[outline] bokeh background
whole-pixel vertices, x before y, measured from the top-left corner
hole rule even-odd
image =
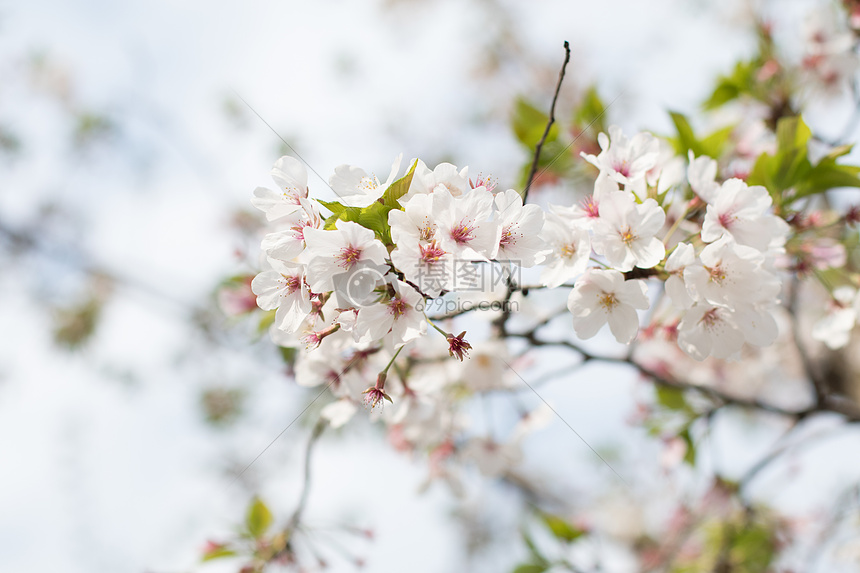
[[[224,317],[215,290],[224,277],[253,271],[257,220],[248,200],[254,187],[267,184],[270,165],[286,151],[275,130],[325,178],[341,163],[360,165],[384,178],[396,154],[470,167],[498,178],[502,187],[514,187],[526,155],[509,128],[512,104],[520,94],[547,105],[568,39],[574,52],[558,109],[566,109],[593,83],[611,106],[607,116],[627,130],[670,131],[667,109],[695,113],[716,76],[756,47],[747,16],[753,10],[775,19],[781,33],[799,36],[804,17],[822,1],[708,2],[695,0],[603,1],[424,0],[281,2],[35,0],[3,3],[0,9],[0,534],[0,567],[2,571],[152,573],[235,571],[229,563],[199,563],[205,541],[231,534],[253,494],[261,495],[276,514],[287,515],[297,500],[308,424],[301,417],[237,480],[238,475],[316,395],[294,385],[267,337]],[[357,421],[345,431],[324,437],[317,450],[308,513],[313,522],[336,529],[345,524],[373,532],[337,540],[349,549],[331,568],[350,572],[357,557],[372,571],[502,571],[518,557],[516,506],[509,506],[504,486],[479,488],[461,501],[439,484],[419,493],[427,473],[425,462],[395,453],[374,426]],[[547,488],[570,498],[595,495],[603,503],[593,519],[633,529],[665,515],[640,511],[636,498],[671,499],[661,468],[663,449],[629,421],[645,388],[624,368],[589,367],[572,383],[547,387],[545,398],[632,483],[628,489],[558,419],[527,441],[525,469],[546,476]],[[843,458],[857,450],[858,435],[850,429],[788,460],[757,492],[800,517],[814,513],[833,491],[853,482],[858,468]],[[780,421],[745,420],[738,413],[728,432],[714,439],[727,475],[743,472],[781,430]],[[839,106],[815,112],[820,126],[839,114]],[[311,174],[310,189],[325,196],[325,184]],[[672,478],[693,485],[702,476],[688,472]],[[854,570],[850,557],[834,566]]]

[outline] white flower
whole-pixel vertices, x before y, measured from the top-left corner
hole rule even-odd
[[[599,219],[599,204],[601,197],[605,196],[613,192],[619,191],[618,183],[613,180],[606,173],[601,172],[596,179],[592,195],[585,197],[580,204],[566,207],[554,205],[549,208],[560,216],[565,218],[588,230],[592,230],[594,223]]]
[[[512,384],[510,378],[506,376],[508,369],[507,363],[511,361],[507,348],[503,341],[498,340],[482,343],[476,343],[469,353],[469,359],[453,363],[453,369],[457,374],[458,381],[469,390],[473,392],[482,392],[510,388]]]
[[[272,310],[277,309],[275,320],[276,327],[288,333],[296,332],[310,312],[312,307],[307,287],[304,281],[302,265],[284,262],[276,260],[270,260],[273,270],[263,271],[254,278],[251,285],[252,291],[257,297],[257,305],[264,310]]]
[[[720,184],[715,181],[718,167],[717,162],[708,156],[702,156],[695,158],[693,151],[688,151],[689,163],[687,171],[688,180],[692,189],[701,199],[707,203],[712,203],[715,199],[716,195],[720,188]]]
[[[468,177],[468,166],[461,170],[449,163],[442,163],[438,165],[431,171],[422,160],[418,160],[408,192],[400,199],[401,205],[416,195],[434,193],[440,191],[445,191],[457,198],[467,192],[470,188]]]
[[[300,198],[299,208],[293,212],[283,217],[281,221],[288,228],[265,235],[260,246],[267,256],[289,262],[300,254],[305,248],[304,233],[305,228],[318,228],[322,227],[322,221],[316,201]]]
[[[347,423],[357,411],[357,407],[353,400],[345,397],[330,403],[323,408],[320,412],[321,417],[327,420],[332,428],[337,428],[341,427]]]
[[[618,126],[610,126],[608,138],[603,132],[598,135],[598,142],[602,151],[596,156],[583,153],[583,157],[620,184],[634,188],[644,186],[646,174],[656,165],[659,153],[659,141],[652,135],[646,132],[638,133],[629,140]]]
[[[636,309],[646,310],[649,306],[646,283],[641,280],[625,281],[622,273],[612,270],[598,270],[592,269],[579,280],[569,296],[567,305],[574,318],[574,327],[578,336],[584,339],[591,338],[608,322],[612,333],[619,342],[630,343],[638,333],[639,321]]]
[[[382,184],[377,177],[369,175],[362,169],[354,166],[346,165],[341,165],[335,168],[335,173],[329,178],[329,183],[333,191],[337,194],[344,205],[358,207],[367,207],[380,198],[391,184],[395,181],[402,159],[402,153],[395,158],[388,179]]]
[[[848,344],[851,332],[855,326],[860,308],[860,297],[857,290],[850,286],[842,286],[834,289],[832,300],[830,301],[827,314],[816,323],[812,331],[812,338],[824,343],[829,349],[836,349],[841,348]]]
[[[254,195],[251,200],[252,204],[266,214],[267,220],[271,221],[292,213],[300,208],[300,199],[308,197],[307,178],[307,171],[300,161],[290,156],[284,156],[277,160],[271,171],[272,178],[280,190],[274,191],[260,186],[254,190]]]
[[[742,302],[735,305],[733,309],[734,313],[733,318],[736,324],[743,334],[746,342],[762,347],[772,344],[778,336],[778,327],[771,308],[772,304],[763,303],[757,304]]]
[[[365,336],[374,341],[381,340],[390,333],[389,342],[396,347],[422,336],[426,331],[427,325],[425,316],[423,312],[423,297],[410,286],[395,279],[391,284],[393,294],[384,296],[382,300],[374,304],[365,306],[359,310],[353,330],[357,338]]]
[[[696,360],[703,360],[709,356],[725,359],[735,355],[743,347],[744,337],[736,323],[730,309],[710,304],[705,302],[696,304],[685,314],[678,327],[678,343],[681,349]]]
[[[460,197],[454,197],[446,191],[436,192],[433,203],[433,218],[436,223],[440,245],[446,250],[453,253],[457,259],[468,260],[472,259],[485,260],[495,257],[500,237],[500,229],[495,222],[489,220],[492,214],[493,195],[482,188],[476,188],[469,193]]]
[[[542,252],[542,243],[539,234],[544,224],[544,212],[538,205],[523,205],[522,196],[514,188],[494,195],[494,201],[498,211],[496,219],[500,232],[500,236],[497,253],[495,258],[514,262],[526,268],[534,266],[537,256]]]
[[[651,268],[658,264],[665,256],[665,246],[655,235],[662,229],[665,219],[665,211],[651,198],[638,205],[631,194],[619,191],[610,193],[601,197],[599,209],[600,218],[594,224],[592,245],[596,253],[603,255],[611,266],[624,272],[631,270],[635,266],[642,268]]]
[[[304,237],[307,246],[302,256],[307,265],[307,281],[311,290],[316,293],[323,293],[335,290],[334,277],[352,271],[358,267],[373,265],[373,268],[385,266],[386,247],[376,238],[374,232],[350,221],[337,220],[335,230],[328,230],[305,228]]]
[[[735,244],[726,238],[704,247],[699,256],[700,262],[696,264],[688,264],[684,271],[684,281],[693,288],[698,296],[711,303],[733,307],[740,302],[773,302],[780,291],[780,283],[776,276],[763,268],[764,256],[753,248]]]
[[[441,292],[451,290],[455,273],[454,260],[453,254],[445,250],[435,241],[427,243],[414,240],[405,240],[398,243],[397,248],[391,252],[391,260],[395,267],[403,273],[405,279],[417,285],[421,292],[431,297],[439,296]]]
[[[646,174],[645,180],[649,186],[656,187],[658,193],[663,194],[676,185],[682,182],[684,178],[684,163],[683,159],[675,155],[674,149],[666,140],[658,139],[658,154],[654,165]],[[646,198],[641,194],[641,190],[637,193],[642,199]]]
[[[551,207],[540,234],[540,240],[550,249],[541,263],[545,266],[540,277],[540,283],[550,288],[558,287],[566,281],[574,278],[585,272],[591,253],[591,248],[589,236],[585,226],[576,225],[576,221],[560,215],[555,207]]]
[[[669,276],[665,283],[665,289],[667,293],[674,305],[682,309],[690,308],[694,302],[688,290],[684,277],[684,271],[686,267],[693,264],[696,259],[695,251],[692,245],[685,243],[679,243],[667,259],[665,265],[665,269]]]
[[[407,201],[401,201],[404,210],[393,209],[389,212],[388,217],[392,239],[395,245],[399,245],[404,242],[417,241],[429,242],[435,240],[437,228],[433,215],[433,204],[437,195],[423,194],[414,196]]]
[[[769,247],[784,245],[789,228],[787,224],[780,218],[768,213],[773,201],[766,189],[761,186],[750,187],[742,180],[734,178],[725,182],[716,192],[712,203],[708,205],[701,233],[702,241],[713,242],[724,236],[729,236],[741,245],[746,245],[765,252]]]

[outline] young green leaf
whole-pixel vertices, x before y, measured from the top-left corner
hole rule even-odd
[[[247,511],[246,516],[245,523],[248,534],[253,538],[258,538],[263,535],[273,522],[273,516],[268,508],[259,498],[255,497],[252,501]]]

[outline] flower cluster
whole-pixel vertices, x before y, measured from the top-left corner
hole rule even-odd
[[[639,311],[647,310],[662,284],[676,314],[677,344],[693,358],[737,356],[745,342],[760,346],[771,344],[778,333],[771,312],[782,290],[776,266],[790,228],[775,212],[767,189],[736,179],[716,181],[717,163],[709,157],[677,157],[667,142],[645,132],[629,138],[614,126],[599,136],[600,154],[582,156],[599,170],[592,194],[576,205],[525,204],[517,190],[496,191],[488,179],[469,180],[468,171],[443,162],[432,170],[419,160],[413,161],[405,176],[398,178],[401,160],[398,156],[385,183],[354,166],[338,166],[328,184],[341,201],[326,202],[309,196],[306,170],[298,160],[282,156],[271,171],[278,190],[256,189],[253,201],[275,228],[261,241],[268,267],[252,281],[260,308],[274,312],[273,334],[280,345],[303,343],[308,351],[326,345],[323,361],[303,360],[299,369],[317,369],[314,380],[336,379],[335,389],[356,386],[342,395],[354,397],[367,378],[359,373],[369,365],[379,372],[393,354],[427,334],[429,324],[444,334],[451,355],[463,360],[471,346],[464,338],[445,332],[424,314],[426,301],[458,291],[457,280],[464,263],[474,270],[483,265],[501,265],[507,289],[520,290],[511,269],[540,267],[538,282],[541,288],[569,288],[568,305],[578,337],[592,338],[605,324],[620,343],[631,343],[639,332]],[[339,366],[329,358],[334,355],[347,357]]]

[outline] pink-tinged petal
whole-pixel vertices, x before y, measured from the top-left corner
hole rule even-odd
[[[637,309],[646,310],[650,307],[650,302],[647,295],[647,286],[644,280],[628,280],[618,287],[615,292],[619,302]]]
[[[606,322],[607,317],[605,313],[600,311],[595,310],[584,316],[578,317],[574,317],[574,329],[580,339],[589,339],[596,335]]]
[[[630,248],[636,260],[636,266],[645,269],[654,267],[662,261],[665,255],[665,247],[661,241],[653,236],[649,241],[637,241],[632,244]]]
[[[304,236],[305,242],[309,250],[315,251],[319,255],[326,255],[331,256],[342,249],[346,244],[342,235],[332,230],[327,230],[311,228],[304,229]]]
[[[665,222],[666,215],[662,208],[652,199],[646,199],[642,204],[637,206],[636,210],[640,217],[639,222],[636,226],[635,231],[640,236],[652,236],[657,234],[662,228]]]
[[[303,164],[296,158],[289,156],[283,156],[276,161],[270,173],[277,184],[283,189],[290,187],[296,188],[303,196],[307,196],[307,172]]]
[[[280,290],[282,286],[281,281],[281,274],[275,271],[264,271],[253,278],[251,286],[252,291],[257,297],[257,303],[260,308],[267,311],[277,308],[280,302]]]
[[[625,344],[629,343],[635,338],[638,333],[639,323],[638,316],[635,309],[622,303],[615,307],[612,311],[608,313],[608,322],[612,333],[618,342]]]

